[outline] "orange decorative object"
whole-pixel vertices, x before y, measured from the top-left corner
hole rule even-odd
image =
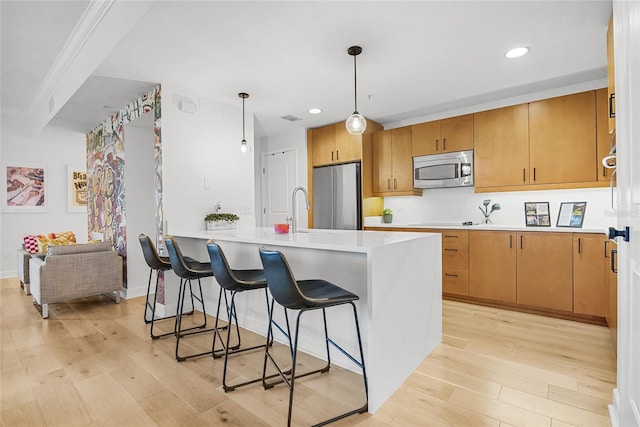
[[[283,223],[279,224],[275,224],[274,226],[274,229],[276,234],[285,234],[289,232],[289,224]]]

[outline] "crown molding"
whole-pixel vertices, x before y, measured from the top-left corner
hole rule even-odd
[[[35,95],[32,103],[29,109],[29,116],[33,118],[41,106],[47,104],[54,91],[54,89],[78,54],[92,35],[94,31],[114,4],[116,0],[91,0],[89,4],[68,38],[52,66],[43,80]]]

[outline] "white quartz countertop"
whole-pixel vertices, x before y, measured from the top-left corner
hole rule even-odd
[[[370,253],[373,248],[398,244],[415,239],[430,238],[434,234],[415,232],[392,232],[382,233],[375,231],[336,230],[310,229],[303,229],[296,233],[282,234],[276,234],[272,227],[256,227],[254,228],[243,228],[211,231],[205,230],[169,230],[168,234],[177,237],[182,237],[202,239],[212,239],[222,241],[229,241],[267,245],[288,246],[292,247],[350,252]]]
[[[491,224],[484,224],[462,225],[462,223],[440,222],[430,222],[428,223],[413,223],[405,224],[397,223],[387,224],[383,223],[366,225],[367,228],[397,228],[412,229],[410,228],[421,229],[430,228],[437,229],[454,229],[477,230],[512,231],[543,232],[554,232],[599,233],[608,234],[608,230],[604,228],[583,228],[561,227],[533,227]]]

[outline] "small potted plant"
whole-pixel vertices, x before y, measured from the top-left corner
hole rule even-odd
[[[383,222],[386,223],[392,223],[393,215],[393,213],[391,209],[387,208],[383,210]]]
[[[208,213],[204,219],[206,223],[207,230],[213,230],[234,228],[236,223],[240,219],[237,215],[230,213]]]

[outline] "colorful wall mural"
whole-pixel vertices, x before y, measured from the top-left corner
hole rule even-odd
[[[97,237],[112,241],[117,252],[126,259],[127,254],[126,239],[126,192],[124,182],[124,169],[126,154],[126,144],[124,134],[124,125],[149,112],[154,113],[154,150],[156,219],[155,217],[156,241],[160,249],[163,238],[162,178],[161,111],[161,88],[159,84],[157,87],[125,107],[86,135],[87,153],[88,209],[88,238],[91,240]]]

